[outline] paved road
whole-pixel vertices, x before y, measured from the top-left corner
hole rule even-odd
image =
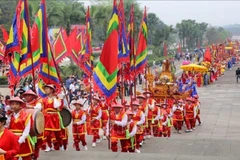
[[[125,159],[133,160],[136,159],[149,159],[180,160],[221,160],[239,160],[240,154],[239,150],[240,146],[240,121],[239,123],[240,105],[239,101],[240,95],[240,84],[236,84],[234,76],[235,69],[240,66],[239,64],[232,69],[234,70],[225,72],[227,73],[212,85],[203,88],[199,88],[198,90],[202,104],[201,113],[201,117],[203,124],[202,126],[198,126],[194,132],[190,133],[184,133],[180,135],[175,133],[174,132],[170,138],[152,138],[146,141],[146,143],[141,150],[142,154],[113,153],[107,149],[107,141],[102,141],[95,149],[91,148],[90,137],[88,137],[89,149],[88,151],[75,152],[72,148],[72,142],[70,139],[69,150],[67,151],[56,151],[49,153],[41,153],[41,157],[40,160],[49,159],[49,160],[82,159],[96,160]]]

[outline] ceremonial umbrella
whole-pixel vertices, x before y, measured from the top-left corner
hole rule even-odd
[[[204,72],[209,70],[206,68],[206,67],[194,64],[191,64],[187,65],[182,65],[180,68],[185,71],[191,71]]]
[[[189,65],[191,62],[187,60],[184,60],[182,63],[182,65]]]

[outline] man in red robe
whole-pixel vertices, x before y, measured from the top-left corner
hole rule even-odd
[[[10,118],[9,129],[11,131],[17,136],[18,136],[18,141],[20,145],[20,151],[17,155],[17,160],[20,156],[23,160],[31,160],[31,156],[33,152],[33,150],[32,146],[30,142],[29,136],[31,124],[31,117],[32,115],[26,112],[21,108],[24,108],[25,107],[25,103],[18,97],[13,97],[13,98],[9,100],[11,109],[13,112],[13,113]]]
[[[12,132],[5,128],[7,118],[5,113],[6,112],[0,109],[0,159],[10,160],[14,160],[18,158],[15,158],[15,157],[20,150],[20,146],[18,142],[18,137],[12,133]]]
[[[55,85],[51,84],[49,84],[44,86],[44,90],[47,95],[48,96],[42,99],[44,117],[45,119],[45,136],[47,144],[46,146],[47,146],[45,151],[48,152],[52,150],[54,150],[52,146],[52,138],[54,134],[57,142],[58,142],[57,146],[62,146],[61,130],[60,117],[60,109],[62,105],[63,105],[61,100],[57,97],[55,93],[56,89]]]
[[[110,118],[110,122],[107,122],[110,123],[110,130],[109,128],[109,124],[107,126],[107,134],[111,133],[110,134],[111,144],[111,149],[113,152],[117,152],[118,150],[118,141],[120,141],[121,145],[121,152],[127,152],[128,150],[127,144],[126,141],[127,141],[126,139],[127,121],[127,115],[123,109],[123,107],[122,105],[118,103],[119,104],[112,105],[113,112],[111,113]]]
[[[42,110],[42,106],[41,99],[37,96],[38,95],[31,90],[26,91],[23,95],[23,97],[26,101],[26,108],[31,109],[37,109],[41,111]],[[37,136],[37,141],[35,145],[33,158],[36,160],[39,156],[39,152],[42,146],[44,141],[44,137],[43,134]]]

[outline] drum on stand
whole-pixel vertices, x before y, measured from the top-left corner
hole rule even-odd
[[[67,127],[71,124],[72,118],[72,117],[71,113],[68,109],[64,108],[60,111],[60,114],[62,118],[63,126],[66,127]]]
[[[43,113],[40,110],[36,109],[25,109],[25,113],[26,112],[31,114],[32,126],[31,124],[30,135],[32,136],[36,136],[42,134],[44,130],[44,123],[45,125],[44,117]]]

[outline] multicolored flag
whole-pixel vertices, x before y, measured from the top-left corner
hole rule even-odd
[[[21,57],[20,62],[19,75],[21,78],[27,76],[31,71],[33,75],[34,77],[34,67],[38,66],[39,62],[39,57],[41,56],[35,54],[35,55],[32,54],[31,43],[31,35],[29,23],[28,5],[27,0],[23,0],[22,3],[20,22],[21,25],[20,26],[22,31],[21,34]]]
[[[107,38],[104,44],[100,58],[98,63],[94,70],[93,76],[94,82],[94,89],[106,97],[106,100],[108,104],[112,99],[114,99],[116,96],[117,79],[118,67],[117,69],[118,63],[118,37],[119,39],[118,30],[119,22],[117,9],[116,0],[114,0],[112,16],[109,22],[107,33]]]
[[[58,74],[57,68],[53,55],[47,33],[48,33],[47,23],[46,14],[46,4],[45,0],[42,0],[40,4],[40,7],[38,12],[37,13],[36,21],[38,21],[40,26],[39,27],[41,28],[40,33],[42,37],[42,39],[40,39],[40,49],[38,50],[42,51],[40,58],[41,64],[38,78],[43,80],[42,81],[46,84],[54,84],[58,90],[59,92],[60,90],[60,77]]]
[[[125,63],[129,62],[129,55],[130,53],[127,40],[126,29],[125,24],[124,7],[123,0],[120,0],[119,7],[118,5],[119,21],[119,25],[120,23],[119,28],[119,53],[118,57],[119,57],[118,63],[127,62]]]
[[[21,76],[22,71],[20,65],[26,62],[30,52],[29,47],[31,44],[29,38],[30,36],[28,18],[28,11],[27,6],[28,8],[27,0],[19,0],[18,4],[17,5],[11,28],[9,34],[9,38],[7,41],[5,52],[5,58],[9,60],[8,61],[10,66],[9,75],[8,74],[10,88],[13,89],[15,85],[19,82],[19,71]]]
[[[86,18],[86,32],[84,42],[85,44],[84,43],[83,47],[85,46],[85,52],[82,53],[82,61],[86,61],[85,60],[89,61],[90,56],[91,58],[92,52],[92,47],[91,42],[92,44],[91,38],[92,40],[91,35],[92,37],[91,30],[91,24],[90,11],[89,6],[87,11]]]
[[[133,73],[134,73],[135,63],[135,46],[134,42],[135,44],[134,39],[134,4],[132,4],[130,15],[130,17],[128,27],[128,40],[130,51],[130,56],[129,54],[130,58],[129,58],[130,60],[130,72]]]
[[[37,94],[42,98],[46,97],[47,96],[44,91],[44,85],[45,85],[43,81],[42,80],[41,78],[38,83],[38,87]]]
[[[59,63],[66,57],[67,53],[67,47],[66,45],[67,35],[66,31],[62,28],[60,28],[59,32],[53,44],[53,51],[55,60],[57,64]]]
[[[135,67],[136,75],[143,72],[144,69],[147,63],[147,53],[148,55],[147,46],[147,39],[148,33],[147,22],[147,18],[146,7],[145,7],[142,21],[139,33],[138,43],[138,47],[136,53],[136,60]]]

